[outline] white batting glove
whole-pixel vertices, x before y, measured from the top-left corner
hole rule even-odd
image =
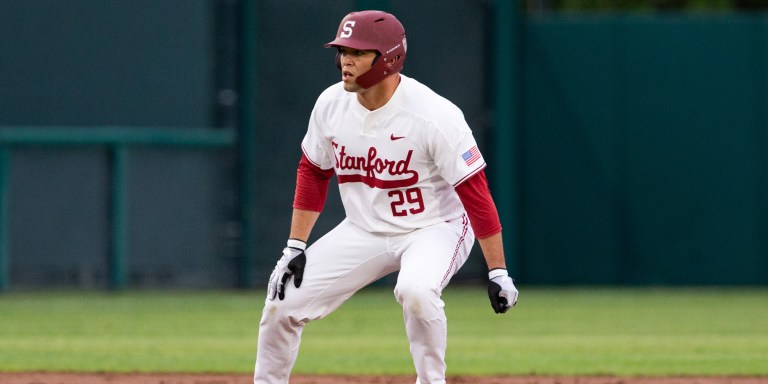
[[[513,281],[508,275],[507,270],[503,269],[494,269],[489,272],[489,281],[488,292],[492,307],[497,314],[506,312],[509,308],[513,307],[517,303],[518,295],[518,291],[514,285]]]
[[[281,257],[278,261],[269,279],[267,296],[270,300],[274,300],[276,296],[282,301],[285,296],[285,286],[288,280],[293,277],[295,287],[299,288],[303,279],[304,268],[306,263],[306,256],[304,252],[307,244],[303,241],[295,239],[289,239]]]

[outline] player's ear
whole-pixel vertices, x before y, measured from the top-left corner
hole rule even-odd
[[[389,59],[385,59],[385,63],[386,63],[388,67],[394,67],[396,63],[397,63],[401,60],[401,56],[399,55],[397,55]]]

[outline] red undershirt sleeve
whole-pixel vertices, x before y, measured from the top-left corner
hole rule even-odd
[[[455,189],[469,217],[470,222],[477,238],[482,239],[496,234],[501,232],[501,226],[497,210],[494,202],[491,196],[484,170],[482,170],[455,187]]]
[[[333,169],[324,170],[314,164],[303,154],[297,170],[297,177],[293,208],[318,212],[322,212],[327,196],[328,188],[330,180],[334,173]]]

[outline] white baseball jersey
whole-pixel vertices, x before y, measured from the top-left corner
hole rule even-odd
[[[356,93],[345,91],[341,82],[326,89],[319,97],[311,114],[308,130],[302,142],[302,149],[309,160],[322,169],[334,168],[347,218],[353,223],[369,232],[399,234],[461,217],[465,210],[453,188],[484,168],[486,164],[460,109],[452,103],[416,80],[401,75],[401,82],[386,105],[371,112],[358,102]]]

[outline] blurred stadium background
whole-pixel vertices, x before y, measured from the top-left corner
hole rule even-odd
[[[352,9],[376,8],[393,12],[405,24],[410,47],[404,73],[421,81],[461,107],[489,161],[488,176],[502,216],[510,268],[520,285],[768,285],[768,72],[768,1],[754,0],[527,0],[356,1],[206,0],[4,0],[0,2],[0,290],[70,287],[88,289],[253,287],[263,285],[287,236],[299,146],[316,95],[338,79],[332,52],[321,47],[334,35],[339,20]],[[334,226],[344,214],[333,185],[326,209],[313,234],[315,238]],[[477,252],[456,279],[469,283],[484,279],[484,265]]]

